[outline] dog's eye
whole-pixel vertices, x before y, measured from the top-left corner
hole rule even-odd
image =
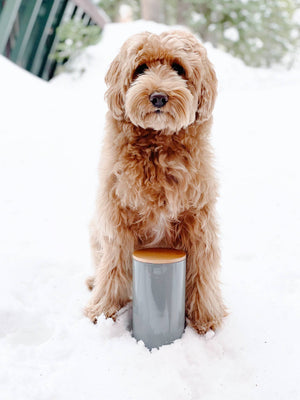
[[[138,66],[134,72],[133,77],[134,78],[135,78],[139,75],[143,74],[145,71],[146,69],[147,71],[148,67],[146,64],[142,64]]]
[[[177,63],[173,63],[172,65],[172,69],[178,73],[178,75],[183,75],[185,74],[185,70],[184,69],[181,65]]]

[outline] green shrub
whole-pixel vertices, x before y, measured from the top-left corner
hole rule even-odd
[[[290,62],[294,52],[299,44],[300,35],[299,32],[300,27],[299,22],[295,21],[294,17],[300,0],[225,0],[221,2],[218,0],[193,0],[190,2],[189,13],[186,17],[188,21],[188,25],[195,31],[199,33],[203,40],[210,41],[216,46],[224,49],[233,55],[243,59],[246,64],[257,67],[260,66],[270,66],[283,60]]]
[[[85,48],[90,45],[96,44],[100,39],[101,32],[101,28],[96,25],[92,25],[86,26],[82,20],[71,20],[64,23],[57,28],[57,36],[59,41],[54,52],[51,57],[59,63],[62,63],[72,58],[77,55]]]
[[[163,0],[159,0],[162,6],[160,20],[167,24],[179,24],[189,26],[194,32],[199,34],[203,41],[207,41],[241,59],[247,64],[253,66],[270,66],[280,62],[288,65],[292,64],[293,59],[300,46],[300,0]],[[122,0],[101,0],[100,4],[111,18],[115,19]],[[133,7],[135,17],[141,13],[140,0],[127,0],[123,2],[129,4]]]

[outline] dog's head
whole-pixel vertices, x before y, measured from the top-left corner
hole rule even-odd
[[[125,42],[118,55],[113,61],[106,75],[106,81],[108,88],[106,95],[109,108],[115,118],[119,120],[126,120],[144,129],[164,130],[172,132],[177,131],[194,123],[202,123],[210,118],[213,108],[216,95],[217,79],[213,68],[207,57],[206,50],[192,34],[184,31],[164,32],[160,35],[152,34],[147,32],[135,35]]]

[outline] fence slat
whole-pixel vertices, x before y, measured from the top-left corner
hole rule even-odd
[[[79,6],[86,13],[92,18],[94,22],[102,28],[103,28],[106,23],[110,22],[110,21],[106,14],[100,11],[100,10],[96,5],[89,1],[83,0],[73,0],[73,2]]]
[[[0,54],[3,54],[9,37],[16,18],[20,5],[22,0],[16,0],[12,1],[7,1],[5,4],[0,16]]]
[[[43,69],[42,73],[40,70],[40,75],[43,79],[48,80],[49,78],[50,69],[53,64],[55,61],[49,57],[53,54],[56,47],[59,42],[59,38],[57,34],[55,34],[55,36],[51,46],[47,55],[47,59],[43,68]],[[69,9],[68,4],[68,0],[65,0],[65,1],[57,26],[61,26],[60,25],[65,19],[68,14]]]
[[[34,4],[34,7],[29,21],[24,36],[20,45],[20,48],[16,59],[16,63],[24,67],[23,62],[23,57],[29,40],[37,17],[38,15],[42,0],[36,0]]]
[[[35,54],[34,62],[31,68],[30,67],[31,72],[37,75],[38,75],[42,60],[42,55],[47,38],[57,10],[60,4],[60,0],[54,0],[54,1],[45,26],[43,32],[42,36]]]
[[[10,59],[18,64],[19,56],[20,52],[24,53],[23,52],[24,42],[25,46],[29,37],[31,31],[30,27],[34,24],[30,21],[32,21],[34,16],[34,21],[38,11],[39,5],[42,0],[31,2],[27,3],[24,9],[23,14],[23,18],[20,18],[20,29],[17,36],[15,44],[11,52]],[[21,5],[20,12],[22,8]],[[35,12],[36,8],[38,10]]]

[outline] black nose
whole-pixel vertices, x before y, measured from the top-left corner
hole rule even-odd
[[[168,97],[165,93],[161,92],[154,92],[149,96],[150,102],[155,106],[153,107],[159,108],[163,107],[168,101]]]

